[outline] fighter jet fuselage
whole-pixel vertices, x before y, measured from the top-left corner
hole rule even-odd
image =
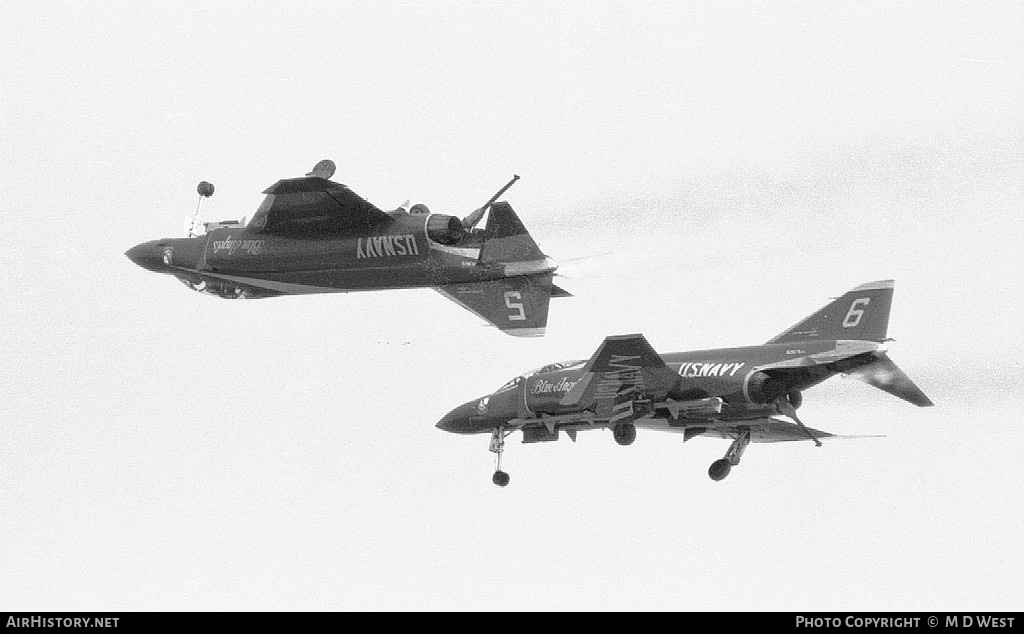
[[[519,275],[551,273],[557,268],[554,262],[544,257],[528,262],[480,262],[482,238],[464,240],[457,246],[448,246],[431,237],[431,219],[446,220],[452,216],[431,215],[419,216],[401,212],[390,212],[393,222],[379,231],[340,236],[324,235],[312,236],[267,234],[242,228],[221,228],[203,236],[191,238],[169,238],[142,243],[127,252],[128,257],[147,270],[175,275],[193,289],[231,298],[240,297],[254,298],[290,294],[303,294],[427,287],[494,281]]]
[[[339,183],[329,180],[334,165],[325,160],[305,178],[283,179],[264,191],[266,198],[248,223],[219,223],[203,235],[147,241],[128,250],[125,255],[146,270],[174,275],[194,290],[226,298],[262,298],[282,295],[328,293],[428,287],[436,290],[512,336],[536,336],[544,333],[550,298],[570,295],[551,283],[557,265],[541,251],[508,203],[496,200],[519,176],[515,177],[488,202],[462,220],[454,216],[430,213],[423,205],[383,212]],[[212,195],[212,185],[204,182],[198,187],[201,196]],[[474,226],[489,211],[484,229]]]
[[[611,429],[618,445],[630,445],[640,428],[682,433],[684,441],[700,435],[734,440],[726,456],[713,464],[708,473],[715,481],[726,477],[749,443],[809,440],[816,444],[833,434],[805,427],[795,413],[802,403],[802,391],[838,374],[847,374],[920,407],[932,405],[929,399],[887,356],[885,344],[893,287],[891,279],[860,285],[763,345],[682,352],[658,355],[641,334],[608,337],[589,360],[554,363],[516,377],[493,393],[468,402],[449,412],[436,426],[442,430],[462,434],[491,433],[491,450],[500,456],[493,482],[504,487],[509,479],[499,466],[506,435],[521,430],[524,443],[556,441],[563,431],[574,441],[579,430]]]
[[[658,355],[667,370],[656,375],[646,374],[633,355],[621,355],[610,369],[592,380],[597,382],[593,403],[581,399],[588,373],[585,361],[560,362],[521,376],[495,393],[469,402],[456,409],[437,426],[443,430],[455,433],[489,433],[495,424],[517,419],[524,421],[555,416],[561,417],[557,429],[587,429],[600,419],[600,395],[607,402],[605,421],[611,424],[633,422],[636,426],[669,430],[678,422],[679,431],[701,420],[734,420],[757,419],[780,413],[777,398],[800,399],[799,392],[815,385],[835,374],[845,372],[875,359],[874,353],[884,352],[884,346],[873,342],[845,341],[810,341],[801,343],[700,350]],[[658,406],[658,412],[652,407],[637,419],[635,406],[627,415],[616,418],[615,402],[637,402]],[[832,363],[799,366],[802,357],[822,358],[836,356]],[[777,373],[763,368],[786,368],[791,360],[798,362],[784,372]],[[673,411],[686,413],[683,422],[673,415]]]

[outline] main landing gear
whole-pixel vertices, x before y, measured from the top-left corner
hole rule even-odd
[[[798,417],[796,413],[796,409],[802,402],[802,397],[799,391],[793,391],[787,395],[783,395],[776,400],[777,407],[780,413],[788,417],[794,421],[801,431],[819,447],[823,445],[820,441],[802,422]]]
[[[723,458],[713,462],[709,468],[708,474],[711,479],[715,481],[720,481],[729,475],[732,467],[738,465],[741,457],[750,442],[750,430],[745,430],[734,440]]]
[[[489,450],[497,455],[495,472],[492,477],[492,482],[496,485],[502,487],[507,486],[510,480],[510,476],[505,472],[501,470],[501,460],[505,442],[504,438],[513,432],[506,432],[503,427],[498,427],[493,430],[490,441]]]
[[[616,443],[622,446],[627,446],[633,443],[636,438],[637,431],[635,425],[632,423],[623,423],[613,427],[613,436]]]

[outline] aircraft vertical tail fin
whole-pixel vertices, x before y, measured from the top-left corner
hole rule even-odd
[[[494,262],[522,262],[541,261],[547,259],[528,232],[520,219],[507,202],[495,202],[491,207],[485,231],[485,240],[478,259],[481,263]]]
[[[816,340],[843,340],[884,341],[886,337],[894,285],[894,280],[881,280],[860,285],[833,301],[823,308],[767,342],[771,344]]]
[[[529,337],[544,336],[550,299],[552,294],[552,273],[516,276],[493,281],[462,284],[453,284],[435,287],[440,293],[512,336]]]

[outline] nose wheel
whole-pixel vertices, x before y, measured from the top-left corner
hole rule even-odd
[[[505,445],[504,437],[513,432],[506,432],[503,427],[498,427],[493,430],[490,441],[489,450],[496,454],[496,462],[495,471],[492,477],[492,482],[499,487],[503,487],[507,486],[510,480],[510,476],[505,472],[501,470],[501,460]]]

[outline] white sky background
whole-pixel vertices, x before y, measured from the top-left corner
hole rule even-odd
[[[1024,577],[1020,398],[1024,94],[1024,12],[1019,3],[835,3],[545,4],[309,4],[145,5],[15,2],[0,8],[0,350],[0,608],[16,610],[371,609],[1020,610]],[[891,355],[938,405],[921,410],[857,382],[835,379],[808,392],[800,416],[811,426],[843,434],[886,434],[882,439],[752,446],[727,481],[712,483],[705,471],[728,443],[641,432],[633,446],[619,448],[606,431],[579,435],[579,442],[524,446],[513,435],[504,454],[510,487],[493,487],[487,436],[452,436],[433,427],[447,410],[545,362],[588,357],[606,335],[642,331],[659,351],[761,343],[856,284],[890,277],[898,280],[890,324]],[[218,187],[203,209],[206,220],[250,216],[271,182],[304,173],[323,157],[336,160],[339,180],[384,209],[409,199],[461,217],[518,172],[523,178],[505,195],[546,252],[560,260],[612,251],[611,255],[565,264],[561,283],[578,297],[553,301],[547,338],[509,338],[428,290],[230,302],[202,296],[133,265],[122,253],[141,240],[178,235],[204,178]]]

